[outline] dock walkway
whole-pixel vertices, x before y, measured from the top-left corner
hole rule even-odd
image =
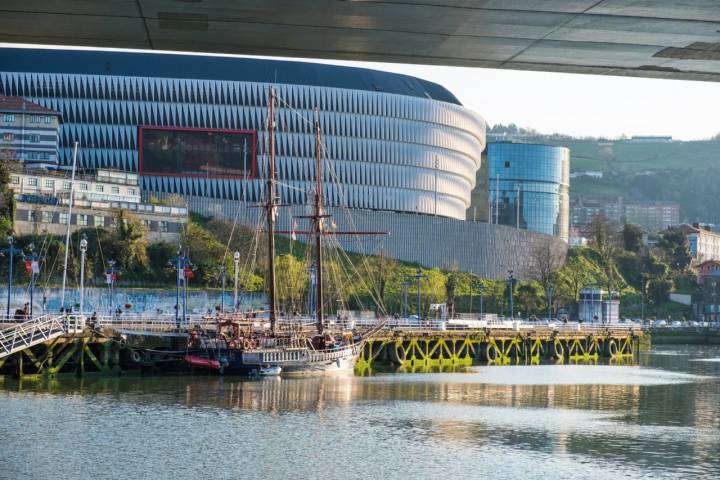
[[[440,322],[407,323],[391,321],[384,328],[377,331],[363,343],[356,365],[356,371],[363,373],[372,371],[374,367],[386,364],[417,370],[438,367],[458,367],[480,364],[538,363],[542,359],[596,360],[601,357],[620,358],[634,355],[647,337],[645,331],[636,326],[525,323],[516,321],[454,323]],[[176,321],[174,315],[145,315],[99,316],[91,319],[77,315],[44,315],[19,324],[0,319],[0,372],[23,376],[30,375],[53,376],[60,373],[83,375],[87,373],[118,374],[126,370],[150,369],[159,372],[177,363],[185,352],[189,330],[198,327],[213,330],[216,326],[216,318],[194,315]],[[355,327],[364,330],[369,326],[355,322],[351,325],[329,322],[328,332],[341,331]]]

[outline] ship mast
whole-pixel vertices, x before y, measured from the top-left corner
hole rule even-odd
[[[277,308],[276,284],[275,267],[275,240],[274,238],[276,205],[275,204],[275,140],[274,136],[275,122],[274,103],[275,105],[275,95],[274,88],[271,87],[269,91],[268,108],[268,147],[269,155],[267,181],[267,197],[266,208],[267,214],[268,276],[269,306],[271,332],[274,336],[276,332]]]
[[[315,114],[315,135],[316,163],[315,167],[316,171],[316,178],[314,210],[315,256],[316,254],[316,326],[319,334],[323,334],[324,304],[323,291],[322,260],[321,239],[323,230],[322,197],[322,171],[321,148],[321,133],[319,119],[319,113],[316,109]]]
[[[308,219],[313,221],[312,227],[305,231],[290,231],[278,230],[273,233],[288,235],[302,234],[314,237],[316,272],[315,281],[316,307],[316,328],[318,333],[322,334],[324,330],[323,270],[322,263],[323,259],[321,245],[322,237],[328,235],[338,236],[343,235],[388,235],[390,232],[356,231],[339,231],[335,230],[325,231],[324,226],[324,219],[332,216],[323,212],[323,196],[322,192],[323,180],[321,132],[319,117],[319,111],[315,109],[315,172],[316,176],[313,211],[311,215],[301,215],[295,217]],[[274,175],[273,151],[272,136],[270,147],[271,157],[271,173],[268,180],[268,191],[272,188],[270,180]],[[275,296],[274,270],[272,274],[271,300]],[[268,232],[273,228],[272,222],[268,218]],[[268,210],[271,204],[268,203]]]

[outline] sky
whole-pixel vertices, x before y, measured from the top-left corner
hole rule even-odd
[[[624,135],[670,135],[677,139],[688,140],[705,139],[720,133],[720,82],[703,82],[522,71],[470,68],[289,58],[293,60],[356,66],[407,74],[438,83],[449,89],[465,105],[483,116],[490,125],[512,123],[544,133],[561,133],[576,136],[592,136],[614,138]],[[0,46],[30,46],[0,43]]]
[[[614,138],[623,135],[670,135],[677,139],[688,140],[705,139],[720,133],[720,83],[623,77],[489,69],[357,62],[322,62],[358,66],[407,74],[438,83],[449,89],[466,106],[481,114],[490,125],[514,123],[519,126],[533,128],[543,133],[561,133],[577,136],[600,136]]]

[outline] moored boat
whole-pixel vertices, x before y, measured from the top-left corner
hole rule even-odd
[[[322,373],[351,370],[359,356],[363,343],[383,326],[385,319],[379,316],[377,324],[365,332],[335,328],[333,332],[327,331],[325,313],[329,303],[324,296],[324,277],[327,273],[323,266],[323,239],[336,239],[338,235],[383,234],[388,232],[343,232],[327,229],[329,214],[325,213],[323,205],[323,178],[322,145],[319,118],[315,118],[314,126],[316,134],[315,157],[315,187],[307,195],[313,199],[312,213],[298,217],[310,220],[310,228],[301,232],[283,232],[275,229],[276,210],[283,205],[276,204],[274,142],[275,117],[274,108],[276,100],[274,89],[270,88],[268,103],[268,151],[266,200],[264,204],[267,242],[267,281],[269,305],[266,311],[269,321],[269,330],[257,319],[257,313],[237,311],[229,314],[223,313],[216,316],[217,326],[214,332],[196,330],[190,333],[187,358],[197,363],[196,357],[212,359],[219,364],[218,371],[236,371],[245,373],[266,371],[274,375],[287,374]],[[309,287],[314,299],[310,316],[279,314],[275,266],[275,234],[307,235],[313,254]],[[378,305],[377,312],[384,311],[383,305]],[[344,280],[335,278],[336,282]]]
[[[205,358],[201,356],[197,355],[187,355],[183,358],[185,362],[194,367],[202,367],[214,370],[220,370],[222,365],[219,360],[215,359]]]

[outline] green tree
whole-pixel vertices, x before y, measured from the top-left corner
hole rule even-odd
[[[598,264],[602,270],[602,282],[608,291],[613,291],[617,290],[621,279],[615,264],[615,258],[617,250],[616,245],[616,233],[614,225],[610,222],[602,215],[597,215],[593,220],[591,225],[592,237],[591,247],[598,253]]]
[[[651,280],[648,285],[648,295],[651,301],[656,305],[658,305],[667,301],[669,294],[672,290],[674,285],[672,279],[666,276],[662,276]]]
[[[442,303],[446,297],[446,292],[445,288],[446,282],[446,277],[440,269],[433,268],[424,270],[423,273],[424,277],[421,281],[421,289],[422,303],[421,307],[422,311],[420,315],[427,315],[429,310],[430,304],[435,304]],[[408,302],[412,305],[413,302]]]
[[[447,304],[451,305],[454,310],[455,304],[457,291],[462,281],[462,275],[457,264],[454,264],[450,271],[445,275],[445,300]],[[453,312],[449,312],[450,314],[455,313]]]
[[[386,256],[381,252],[381,255],[361,257],[355,263],[355,267],[362,277],[362,282],[364,289],[371,289],[373,297],[378,300],[384,305],[386,304],[387,295],[393,279],[397,277],[399,269],[399,263],[395,260]]]
[[[305,265],[293,256],[288,254],[284,254],[276,257],[276,275],[278,302],[285,311],[292,311],[300,308],[302,303],[302,294],[306,291],[308,280],[308,273]]]
[[[602,269],[592,258],[597,255],[591,248],[587,247],[569,249],[565,265],[559,270],[554,283],[554,295],[557,301],[563,299],[570,302],[573,308],[573,311],[577,311],[580,291],[585,287],[591,284],[600,283],[604,276]]]
[[[14,196],[12,191],[9,187],[10,179],[10,162],[6,160],[0,160],[0,237],[4,238],[13,231],[14,205]]]
[[[543,292],[547,292],[550,287],[554,287],[554,281],[558,271],[563,265],[565,259],[563,253],[549,241],[544,241],[535,247],[532,253],[531,275],[534,280],[538,281],[542,288]]]
[[[687,239],[683,232],[677,228],[670,228],[661,234],[659,246],[667,262],[673,270],[680,272],[688,268],[692,260]]]
[[[623,246],[624,250],[634,253],[639,253],[643,246],[643,230],[637,225],[626,223],[623,227],[621,234],[623,242]]]
[[[172,261],[176,254],[176,247],[166,242],[155,242],[148,246],[147,251],[149,262],[152,268],[150,273],[153,280],[160,282],[171,283],[175,281],[176,272],[176,268]]]
[[[232,257],[236,251],[240,253],[240,267],[244,270],[264,275],[266,269],[267,247],[267,238],[265,234],[259,232],[250,226],[240,223],[233,224],[232,222],[220,219],[211,219],[206,223],[206,228],[216,240],[220,241],[224,244],[223,255],[227,254],[228,257]],[[279,253],[284,253],[281,248],[276,248]],[[281,237],[276,237],[278,242]]]
[[[523,316],[528,316],[532,314],[542,314],[542,313],[546,307],[545,291],[540,283],[536,281],[531,281],[527,282],[520,282],[518,287],[516,288],[515,307],[515,312],[522,312]]]
[[[116,218],[118,243],[118,253],[117,260],[121,268],[126,272],[132,272],[136,273],[147,272],[149,268],[149,261],[147,253],[147,230],[140,220],[136,217],[124,210],[120,210]]]
[[[227,271],[232,271],[230,265],[232,261],[230,255],[226,255],[226,248],[210,231],[191,221],[188,223],[182,238],[183,251],[187,254],[191,262],[196,268],[195,276],[202,285],[215,287],[219,285],[221,281],[221,267],[224,263]]]

